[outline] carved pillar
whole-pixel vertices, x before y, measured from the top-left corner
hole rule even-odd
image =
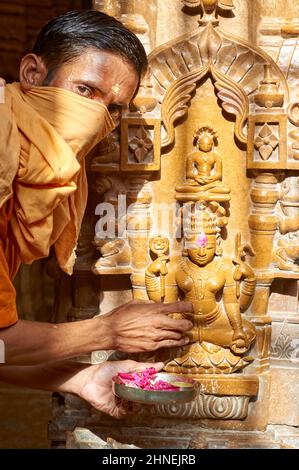
[[[138,36],[148,53],[154,48],[156,41],[157,8],[157,0],[151,0],[150,5],[147,0],[93,0],[93,7],[97,10],[102,11],[118,19]]]
[[[144,284],[144,271],[148,263],[149,258],[148,251],[148,241],[150,230],[151,222],[150,205],[152,201],[152,195],[149,183],[145,189],[143,184],[147,183],[147,178],[142,178],[142,174],[141,177],[131,177],[129,180],[129,187],[127,193],[127,199],[129,210],[127,217],[127,234],[132,253],[134,253],[132,260],[132,274],[131,279],[134,299],[147,299]]]
[[[280,189],[277,178],[272,173],[261,173],[254,181],[251,193],[251,199],[253,203],[252,213],[249,218],[249,224],[251,231],[251,242],[255,252],[259,254],[252,261],[252,266],[259,270],[268,270],[272,259],[272,251],[274,236],[278,228],[278,218],[275,212],[276,206],[280,196]]]

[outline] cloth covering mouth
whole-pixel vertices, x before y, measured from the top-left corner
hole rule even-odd
[[[109,111],[105,105],[80,96],[70,91],[54,87],[37,87],[27,92],[22,91],[19,82],[5,86],[5,103],[0,105],[1,124],[0,129],[0,208],[13,197],[13,208],[10,220],[11,232],[13,237],[12,241],[16,246],[20,262],[30,264],[35,260],[49,255],[50,247],[54,245],[58,263],[63,271],[72,274],[75,257],[75,250],[87,201],[88,188],[85,167],[85,157],[90,150],[108,134],[112,131],[115,125]]]

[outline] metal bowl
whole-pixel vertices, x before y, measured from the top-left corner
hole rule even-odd
[[[154,390],[144,390],[140,388],[131,387],[123,384],[120,378],[116,375],[112,380],[114,394],[123,400],[147,404],[159,404],[182,403],[189,402],[195,399],[197,395],[197,388],[198,390],[197,382],[181,375],[172,374],[161,372],[156,374],[154,382],[157,380],[162,380],[178,387],[179,387],[179,390],[172,391]]]

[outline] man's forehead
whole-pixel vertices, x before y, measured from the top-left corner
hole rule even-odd
[[[122,71],[128,74],[136,74],[132,65],[124,60],[123,58],[113,53],[108,52],[99,50],[95,48],[88,48],[77,57],[70,65],[72,65],[81,72],[82,76],[93,74],[95,78],[99,73],[104,74],[119,71],[119,67],[116,67],[116,64],[121,67]],[[82,70],[79,68],[83,66]]]

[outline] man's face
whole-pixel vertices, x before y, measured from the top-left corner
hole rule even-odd
[[[98,50],[94,48],[88,48],[83,54],[76,58],[70,63],[63,64],[59,67],[50,81],[47,81],[47,86],[57,87],[66,89],[85,97],[102,103],[107,106],[115,122],[119,119],[122,109],[127,107],[137,91],[138,83],[138,76],[132,65],[116,55],[108,52]],[[44,79],[41,84],[34,80],[34,86],[43,85]],[[23,62],[31,55],[24,57]]]
[[[71,63],[64,64],[58,69],[53,78],[48,84],[50,86],[63,88],[69,90],[87,98],[100,102],[107,106],[114,120],[118,121],[122,109],[127,107],[134,96],[138,86],[138,77],[132,65],[126,62],[120,57],[111,53],[90,48],[83,54],[77,58]]]

